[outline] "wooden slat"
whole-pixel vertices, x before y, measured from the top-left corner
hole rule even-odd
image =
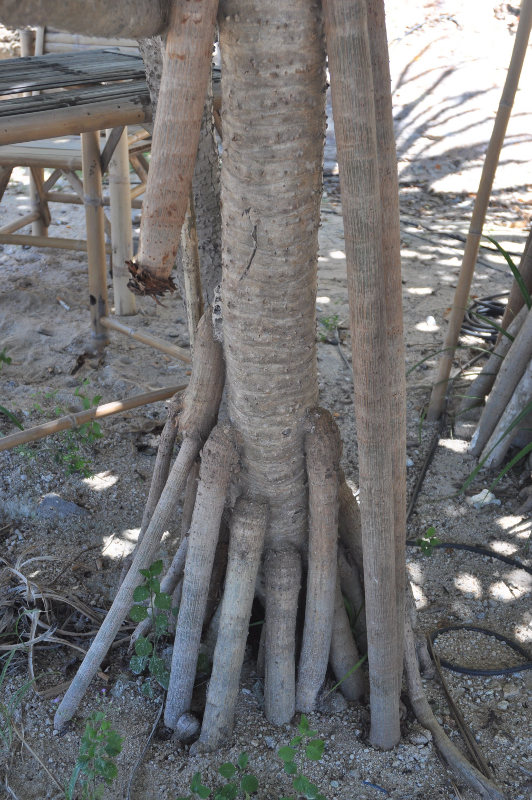
[[[121,333],[174,357],[186,363],[191,363],[191,355],[190,350],[174,345],[172,345],[157,337],[142,331],[138,331],[119,322],[115,319],[111,317],[100,317],[100,324],[105,328]]]
[[[71,44],[73,48],[76,46],[88,46],[92,48],[104,48],[115,47],[136,49],[138,54],[138,43],[135,39],[123,38],[106,38],[94,37],[46,28],[44,48],[46,52],[51,52],[50,45],[55,42]]]
[[[55,237],[25,235],[21,234],[0,234],[0,244],[21,245],[28,245],[38,247],[48,247],[53,248],[86,252],[87,248],[86,241]],[[106,244],[106,253],[111,254],[111,246]]]
[[[151,120],[151,111],[147,93],[142,95],[128,96],[95,104],[87,104],[76,107],[48,110],[39,114],[39,135],[45,138],[115,127],[120,125],[140,124]],[[32,141],[35,137],[35,118],[31,115],[20,114],[15,116],[0,118],[0,145]]]
[[[39,219],[40,215],[38,211],[33,211],[29,213],[0,228],[0,234],[9,234],[13,233],[23,227]]]
[[[0,65],[0,95],[59,88],[76,85],[96,83],[100,81],[113,81],[131,79],[141,79],[145,76],[141,57],[102,49],[100,50],[89,50],[79,53],[50,54],[39,56],[3,60]]]
[[[11,98],[0,102],[0,118],[9,117],[17,115],[39,114],[47,110],[70,108],[82,105],[98,103],[121,98],[136,98],[149,105],[149,93],[145,81],[132,81],[113,84],[99,85],[37,95]]]

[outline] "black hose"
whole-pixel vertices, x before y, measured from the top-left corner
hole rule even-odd
[[[462,674],[481,676],[491,676],[513,674],[523,671],[532,669],[532,662],[526,649],[513,639],[489,629],[483,627],[472,625],[465,624],[461,625],[452,625],[440,628],[430,632],[429,635],[433,644],[439,635],[446,632],[456,630],[467,630],[481,633],[485,635],[493,637],[505,644],[527,660],[521,664],[510,667],[501,667],[481,669],[482,668],[472,668],[452,663],[439,656],[439,660],[441,665],[455,672]]]

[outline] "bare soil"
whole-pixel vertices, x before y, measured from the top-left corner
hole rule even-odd
[[[404,303],[408,378],[408,482],[412,492],[436,430],[422,420],[456,282],[473,198],[514,39],[516,15],[507,3],[468,3],[389,0],[388,19],[401,189]],[[97,613],[110,607],[124,556],[134,548],[166,407],[160,403],[103,420],[103,437],[90,445],[74,440],[92,478],[70,472],[66,459],[73,446],[64,435],[0,454],[0,552],[4,565],[15,567],[38,587],[50,587],[81,600]],[[29,427],[82,406],[75,389],[105,402],[159,387],[187,382],[185,366],[116,333],[100,359],[91,355],[85,255],[61,251],[5,246],[1,247],[0,346],[12,360],[0,370],[0,402]],[[368,704],[350,705],[336,692],[325,696],[310,721],[327,743],[323,760],[303,767],[329,800],[474,798],[440,762],[429,735],[414,719],[406,698],[402,743],[391,752],[377,752],[368,745]],[[124,738],[117,780],[104,797],[121,799],[160,709],[162,695],[146,700],[128,666],[126,645],[116,648],[89,690],[71,727],[63,737],[53,734],[52,721],[60,693],[42,694],[73,676],[79,652],[51,642],[33,649],[37,692],[29,690],[15,712],[14,722],[62,786],[67,780],[75,763],[85,719],[94,709],[102,710]],[[466,452],[472,426],[448,424],[442,432],[409,525],[409,537],[416,540],[432,525],[441,541],[482,545],[530,566],[530,518],[519,513],[521,489],[530,484],[530,469],[519,464],[493,490],[498,502],[476,510],[467,499],[492,483],[493,475],[484,474],[462,494],[457,493],[476,463]],[[475,624],[509,636],[530,648],[530,573],[501,561],[450,548],[437,549],[430,558],[410,546],[406,565],[417,607],[417,626],[422,634],[452,624]],[[275,751],[295,734],[295,726],[273,727],[263,720],[261,682],[254,670],[250,640],[232,741],[222,752],[194,758],[159,725],[133,781],[130,798],[171,800],[187,792],[192,774],[200,770],[205,784],[214,785],[219,764],[247,751],[264,800],[292,793]],[[333,410],[344,440],[343,466],[350,480],[357,484],[357,461],[342,224],[332,128],[327,139],[317,309],[317,333],[322,405]],[[448,685],[508,800],[530,798],[532,767],[526,756],[530,740],[530,670],[487,677],[444,671]],[[485,228],[518,257],[530,226],[532,116],[528,94],[524,89],[518,94]],[[476,669],[515,665],[521,658],[492,637],[463,631],[441,634],[435,645],[441,656]],[[16,739],[10,754],[3,753],[7,796],[30,800],[58,797],[58,789]],[[171,297],[162,308],[149,301],[139,302],[139,313],[126,322],[184,346],[189,341],[182,302]],[[477,298],[509,289],[511,279],[504,261],[489,246],[482,248],[472,291]],[[5,572],[0,579],[0,629],[13,604],[33,606],[18,577]],[[27,175],[18,169],[1,206],[11,217],[28,212]],[[453,740],[462,745],[439,681],[427,678],[425,685],[432,706]],[[83,210],[73,206],[57,208],[50,235],[84,234]],[[0,689],[4,702],[29,679],[27,653],[16,656]],[[72,643],[84,649],[95,624],[58,606],[56,624],[77,627]],[[80,513],[43,518],[38,505],[49,492],[78,505]],[[168,560],[179,529],[179,514],[163,540],[162,557]],[[466,338],[458,360],[465,366],[483,342]],[[15,51],[16,38],[4,29],[0,33],[3,56]],[[16,428],[0,414],[0,431],[6,435]],[[455,406],[465,383],[455,382]],[[530,86],[530,63],[520,85]]]

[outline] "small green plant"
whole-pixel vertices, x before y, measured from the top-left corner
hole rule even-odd
[[[4,347],[0,352],[0,371],[2,368],[4,363],[8,365],[11,364],[12,360],[11,357],[7,356],[6,352],[6,348]]]
[[[301,797],[310,800],[326,800],[325,796],[321,794],[317,786],[306,778],[297,763],[303,755],[312,762],[321,760],[325,745],[322,739],[315,738],[317,732],[311,729],[307,718],[303,713],[298,727],[299,733],[291,740],[289,745],[279,748],[278,754],[282,761],[285,773],[292,776],[292,785],[297,795],[283,796],[279,800],[296,800]],[[213,800],[234,800],[239,797],[249,800],[252,795],[259,791],[259,782],[256,776],[247,772],[249,758],[247,752],[241,752],[236,763],[226,762],[219,767],[219,773],[227,782],[213,790],[202,783],[201,773],[195,773],[190,784],[190,795],[180,796],[175,800],[193,800],[198,797],[204,800],[212,796]]]
[[[325,744],[323,740],[316,737],[317,731],[311,729],[307,717],[302,713],[299,725],[299,734],[292,738],[289,745],[280,748],[277,755],[282,759],[284,771],[293,777],[292,784],[297,796],[284,797],[280,800],[294,800],[301,797],[311,800],[326,800],[325,796],[321,794],[317,786],[311,782],[303,773],[297,762],[301,760],[302,752],[307,759],[314,761],[321,760],[324,750]]]
[[[133,596],[136,604],[130,609],[130,617],[134,622],[139,623],[151,615],[154,633],[153,644],[147,637],[139,636],[136,640],[134,646],[135,654],[130,661],[130,667],[135,674],[142,675],[147,668],[150,676],[143,682],[141,690],[144,695],[152,697],[154,693],[153,681],[159,684],[165,691],[168,687],[169,679],[169,672],[165,665],[164,661],[157,653],[160,640],[167,632],[169,621],[169,613],[177,614],[177,608],[172,608],[170,595],[161,591],[159,577],[163,568],[163,561],[155,561],[148,569],[141,569],[140,573],[145,580],[135,590]],[[143,605],[148,599],[149,605]]]
[[[239,756],[236,764],[225,762],[218,768],[220,774],[227,782],[214,790],[214,800],[233,800],[238,797],[242,797],[247,800],[258,791],[259,785],[256,776],[245,772],[249,758],[247,752],[242,752]],[[177,798],[176,800],[192,800],[195,796],[205,800],[211,796],[212,790],[202,783],[201,773],[197,772],[193,776],[190,786],[190,795]]]
[[[328,342],[335,336],[339,321],[339,314],[335,314],[330,316],[320,317],[319,323],[322,327],[319,333],[319,340],[322,342]]]
[[[38,454],[48,453],[53,456],[55,462],[64,466],[68,475],[77,473],[86,479],[95,474],[87,454],[87,448],[94,444],[96,440],[102,437],[101,427],[95,420],[91,420],[76,428],[63,432],[49,442],[44,442],[38,450],[28,446],[17,448],[18,453],[27,458],[31,458]],[[67,411],[60,404],[56,403],[56,396],[59,390],[52,390],[45,392],[39,391],[33,395],[33,411],[41,415],[48,416],[51,412],[56,416],[66,415]],[[88,410],[98,405],[101,399],[101,395],[90,396],[86,391],[89,382],[86,378],[75,390],[74,396],[80,399],[84,410]]]
[[[14,413],[2,405],[0,405],[0,413],[8,419],[14,424],[21,430],[23,430],[23,426]],[[5,347],[0,352],[0,370],[2,369],[4,364],[9,365],[12,361],[11,357],[7,356]]]
[[[73,800],[77,796],[82,800],[98,800],[103,797],[106,785],[110,785],[117,776],[117,767],[115,761],[122,748],[122,737],[112,729],[110,722],[106,720],[103,712],[93,712],[87,721],[84,733],[81,740],[79,754],[71,778],[65,790],[65,800]],[[79,780],[81,795],[74,795],[75,787]]]
[[[431,527],[429,527],[424,535],[416,540],[416,544],[420,547],[422,554],[426,556],[431,556],[435,547],[440,544],[440,540],[436,537],[436,533],[435,529],[432,525]]]

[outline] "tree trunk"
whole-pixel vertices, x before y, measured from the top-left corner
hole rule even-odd
[[[325,680],[328,660],[348,698],[355,701],[363,690],[361,675],[352,672],[359,660],[340,591],[360,610],[360,530],[357,505],[339,469],[339,438],[330,414],[319,408],[315,337],[316,278],[325,94],[324,47],[320,0],[223,0],[220,16],[220,40],[223,66],[222,297],[212,317],[220,320],[226,373],[227,423],[213,426],[221,390],[222,363],[209,316],[200,322],[192,376],[178,423],[185,439],[161,494],[160,480],[168,466],[162,453],[150,499],[147,531],[110,613],[57,712],[56,726],[68,721],[119,627],[147,558],[153,554],[163,528],[193,470],[202,444],[200,473],[189,534],[165,720],[177,733],[188,723],[202,629],[208,622],[209,589],[220,580],[214,564],[222,519],[231,514],[228,559],[222,602],[207,635],[217,639],[204,719],[196,751],[225,744],[231,730],[253,592],[265,607],[264,658],[266,716],[277,725],[289,722],[295,710],[312,710]],[[398,739],[399,648],[402,572],[400,535],[404,533],[404,487],[391,481],[394,459],[400,482],[405,474],[399,447],[391,442],[404,428],[404,420],[392,424],[391,413],[405,414],[400,365],[391,366],[392,358],[401,359],[400,312],[388,313],[385,294],[397,301],[397,227],[381,242],[381,204],[397,213],[389,128],[378,145],[375,124],[390,126],[390,104],[379,97],[387,78],[382,53],[384,28],[381,4],[372,20],[374,52],[371,56],[365,4],[326,0],[331,73],[345,204],[346,238],[355,348],[357,414],[364,521],[362,532],[372,713],[372,741],[389,748]],[[173,162],[166,152],[154,149],[150,181]],[[406,652],[411,682],[418,698],[419,677],[411,646]],[[163,584],[170,587],[182,566],[185,544]],[[164,116],[167,132],[179,126],[182,120]],[[189,192],[182,181],[179,204]],[[189,500],[194,494],[194,478],[189,479]],[[148,227],[160,218],[155,214],[146,218]],[[357,68],[353,77],[345,71],[349,63]],[[169,425],[164,442],[169,445],[172,433]],[[374,98],[373,72],[379,90]]]

